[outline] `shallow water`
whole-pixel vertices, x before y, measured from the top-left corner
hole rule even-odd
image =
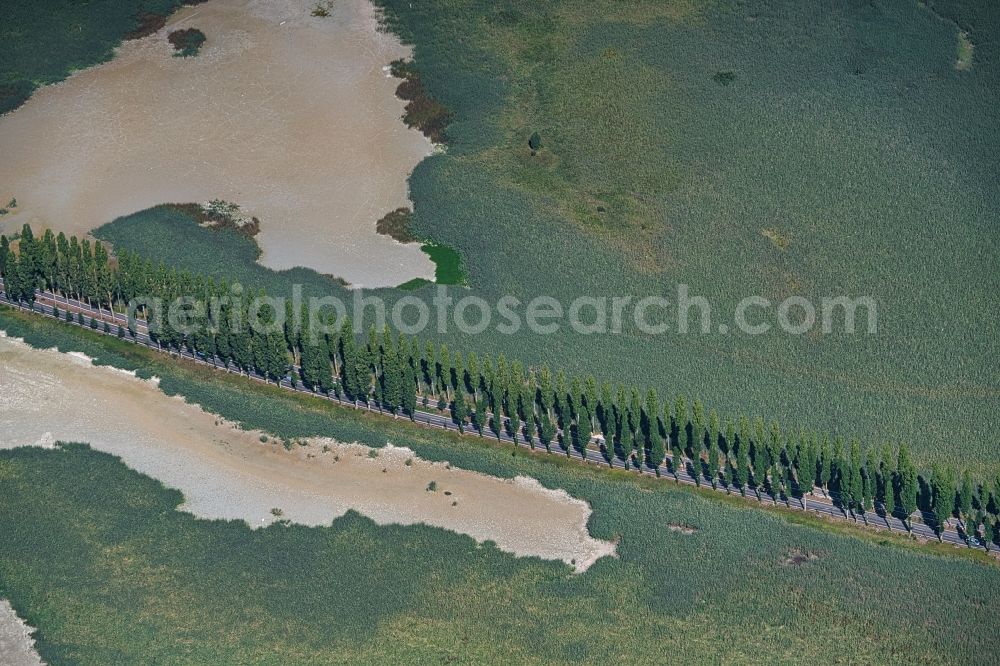
[[[8,601],[0,598],[0,663],[4,666],[39,666],[43,663],[34,648],[34,642],[31,636],[32,629],[26,625],[22,619],[18,617]]]
[[[40,89],[26,105],[0,120],[0,206],[16,196],[18,208],[0,219],[0,231],[9,233],[29,221],[80,235],[115,218],[162,203],[205,202],[215,198],[233,202],[261,220],[262,264],[278,269],[303,265],[362,286],[394,286],[416,277],[433,278],[433,265],[415,244],[403,245],[375,233],[375,223],[384,213],[409,204],[406,180],[416,164],[432,151],[432,143],[400,121],[404,104],[394,96],[398,82],[382,70],[393,59],[410,55],[394,36],[378,31],[374,9],[368,0],[336,0],[330,18],[309,16],[314,0],[214,0],[178,11],[158,34],[124,44],[113,61],[79,72],[63,83]],[[176,58],[165,34],[189,26],[202,30],[208,37],[199,57]]]
[[[614,553],[614,544],[592,538],[587,529],[590,506],[563,491],[546,489],[532,478],[505,480],[422,460],[405,448],[386,446],[374,458],[367,447],[319,439],[287,449],[275,442],[261,443],[261,432],[246,432],[180,399],[162,394],[155,381],[143,381],[128,372],[93,365],[85,356],[35,349],[18,340],[0,336],[0,449],[29,445],[52,446],[55,441],[77,441],[121,457],[128,466],[182,491],[186,500],[181,509],[203,518],[242,519],[252,526],[266,525],[280,518],[307,525],[325,525],[352,509],[379,523],[426,524],[468,535],[478,541],[493,540],[500,549],[517,555],[562,560],[583,571],[598,558]]]

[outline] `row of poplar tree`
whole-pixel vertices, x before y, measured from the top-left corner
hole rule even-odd
[[[18,238],[16,253],[7,238],[0,235],[0,271],[8,298],[32,302],[37,287],[84,301],[99,309],[121,309],[133,299],[175,301],[184,297],[205,304],[216,298],[219,308],[193,308],[184,331],[172,326],[169,318],[151,308],[140,310],[152,340],[165,349],[185,349],[274,381],[290,376],[313,390],[377,404],[382,410],[414,416],[418,403],[448,412],[461,430],[470,426],[482,435],[488,432],[542,445],[623,460],[627,466],[692,477],[695,481],[770,497],[802,500],[817,487],[830,494],[848,514],[868,520],[868,513],[909,517],[918,508],[933,515],[939,531],[957,517],[966,536],[980,538],[986,546],[1000,537],[1000,473],[990,486],[946,466],[935,465],[929,474],[920,475],[906,446],[863,449],[859,442],[801,432],[792,435],[758,417],[722,421],[717,413],[682,395],[664,401],[654,388],[646,390],[553,372],[546,366],[526,369],[520,361],[466,354],[372,327],[360,338],[348,317],[337,323],[333,312],[312,313],[321,327],[312,326],[306,310],[296,319],[289,306],[283,318],[267,304],[254,313],[259,322],[285,321],[281,326],[247,326],[251,298],[237,285],[158,265],[122,250],[113,261],[103,245],[47,231],[37,239],[26,224]],[[118,327],[119,336],[136,335],[135,319],[129,319],[129,332]],[[589,450],[595,441],[600,453]]]

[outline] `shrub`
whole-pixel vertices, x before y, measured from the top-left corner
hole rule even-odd
[[[189,28],[170,32],[168,36],[168,40],[173,46],[176,52],[174,55],[180,57],[189,57],[196,56],[199,52],[201,47],[206,40],[206,36],[199,30],[195,28]]]
[[[540,134],[537,131],[532,133],[528,141],[529,148],[531,149],[533,156],[542,146],[542,142]]]
[[[717,71],[712,78],[717,83],[726,86],[736,80],[736,74],[731,71]]]
[[[310,14],[315,17],[329,17],[331,14],[332,4],[329,0],[322,2],[317,2],[314,6]]]

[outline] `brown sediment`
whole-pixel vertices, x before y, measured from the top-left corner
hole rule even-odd
[[[376,11],[368,0],[337,0],[329,18],[312,18],[310,0],[209,0],[197,7],[179,10],[156,35],[124,43],[111,61],[76,73],[64,82],[39,89],[24,106],[0,119],[0,201],[17,195],[20,207],[0,219],[0,233],[10,234],[26,222],[80,235],[123,215],[170,202],[204,202],[217,198],[239,204],[246,215],[260,219],[261,264],[279,270],[305,266],[364,287],[394,286],[417,277],[433,279],[434,265],[418,246],[401,244],[376,233],[373,225],[385,212],[409,205],[407,178],[417,164],[434,150],[432,142],[400,121],[406,104],[393,94],[399,82],[389,74],[389,63],[410,53],[394,35],[380,30]],[[196,26],[210,36],[196,58],[176,58],[164,32]]]
[[[132,40],[141,39],[152,35],[165,26],[167,17],[161,14],[152,12],[143,12],[136,17],[137,25],[133,30],[125,34],[123,39],[128,40]]]
[[[388,236],[402,243],[410,243],[417,242],[419,239],[412,234],[409,228],[409,219],[413,212],[408,208],[402,207],[388,213],[379,220],[376,224],[376,229],[377,233]]]
[[[396,89],[396,95],[407,102],[403,119],[408,126],[419,130],[432,141],[439,144],[447,142],[445,131],[452,118],[452,112],[430,96],[424,86],[419,74],[413,63],[403,60],[397,60],[392,63],[392,73],[395,77],[404,79]]]
[[[260,219],[253,217],[242,223],[230,216],[214,213],[201,204],[193,203],[178,204],[172,203],[165,206],[179,211],[187,215],[200,224],[208,228],[219,230],[224,229],[229,229],[241,235],[251,238],[255,237],[260,231]]]
[[[502,479],[420,459],[411,450],[390,445],[377,449],[320,438],[289,442],[258,431],[246,431],[178,398],[162,394],[155,380],[143,381],[124,371],[94,366],[84,355],[32,348],[21,341],[0,335],[0,449],[27,445],[54,446],[57,441],[85,441],[94,448],[120,457],[126,465],[183,492],[186,502],[179,508],[200,517],[243,520],[256,528],[280,519],[311,526],[325,525],[352,509],[380,524],[425,524],[468,535],[479,542],[491,541],[507,553],[565,561],[581,571],[601,557],[614,554],[615,544],[591,537],[588,531],[589,505],[561,490],[547,489],[531,478]]]
[[[816,553],[808,551],[804,551],[795,547],[781,560],[782,564],[788,566],[801,566],[807,562],[815,561],[819,559],[819,555]]]
[[[697,533],[697,529],[686,525],[680,524],[672,523],[667,526],[669,530],[687,535],[691,535]]]

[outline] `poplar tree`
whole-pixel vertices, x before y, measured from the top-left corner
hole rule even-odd
[[[601,433],[604,439],[604,443],[605,455],[610,463],[612,464],[615,456],[614,443],[614,438],[615,430],[613,421],[615,417],[614,413],[612,391],[610,383],[604,380],[601,387],[601,393],[597,410],[597,416]]]
[[[730,494],[735,482],[736,468],[736,444],[735,427],[732,419],[727,419],[725,429],[724,444],[721,448],[725,456],[723,463],[723,473],[727,494]]]
[[[708,470],[711,486],[716,489],[720,467],[719,433],[720,423],[718,415],[714,409],[710,411],[708,433],[709,431],[708,448]]]
[[[480,376],[479,360],[476,353],[473,351],[468,353],[466,361],[466,370],[464,380],[467,391],[471,394],[474,401],[478,399]]]
[[[506,358],[502,353],[497,358],[495,373],[494,384],[495,399],[497,403],[497,409],[508,410],[508,403],[507,390],[510,384],[510,375]]]
[[[465,424],[465,420],[468,414],[468,408],[464,391],[459,390],[455,392],[452,404],[452,412],[453,420],[457,425],[460,433],[464,433]]]
[[[692,419],[688,431],[688,450],[693,470],[693,475],[696,485],[700,486],[703,473],[702,464],[702,452],[704,448],[705,426],[705,420],[704,409],[700,399],[695,398],[692,409]]]
[[[767,446],[767,457],[770,464],[774,466],[780,476],[783,476],[778,468],[782,467],[783,463],[781,452],[784,446],[784,439],[777,422],[771,421]]]
[[[594,432],[595,428],[599,402],[599,390],[597,382],[593,376],[589,375],[584,382],[583,391],[583,397],[589,413],[589,417],[587,425],[588,437]]]
[[[556,375],[553,396],[553,406],[555,413],[557,426],[565,430],[568,429],[571,418],[570,412],[567,403],[568,387],[566,378],[563,371],[559,370]]]
[[[867,525],[867,512],[871,510],[878,486],[877,479],[878,462],[875,453],[873,449],[869,449],[867,453],[865,463],[862,472],[862,487],[860,508],[865,522]]]
[[[391,331],[386,327],[382,340],[382,355],[381,390],[382,400],[394,417],[402,403],[403,379],[403,369],[396,348]]]
[[[661,411],[661,404],[655,390],[651,388],[647,391],[645,408],[643,412],[642,422],[649,456],[648,465],[654,468],[656,475],[660,476],[660,466],[665,456],[665,452],[660,430],[659,415]]]
[[[958,509],[960,518],[964,521],[972,516],[972,502],[974,491],[972,479],[967,469],[963,471],[960,484],[958,490]]]
[[[844,444],[838,436],[834,441],[834,452],[831,464],[831,485],[835,486],[843,508],[846,492],[849,499],[849,488],[845,488],[845,484],[849,481],[849,473],[848,464],[845,459]]]
[[[883,506],[887,528],[891,530],[891,524],[890,519],[895,511],[895,470],[893,464],[891,452],[887,445],[883,451],[880,471],[881,499]]]
[[[546,451],[551,452],[551,443],[555,437],[556,433],[556,425],[551,418],[548,413],[543,412],[539,417],[539,438],[546,449]]]
[[[917,508],[917,499],[918,485],[916,469],[910,457],[907,445],[904,443],[899,446],[897,465],[897,472],[898,496],[903,516],[904,525],[908,531],[911,530],[910,517]]]
[[[30,225],[24,223],[19,239],[19,251],[18,255],[19,267],[32,283],[32,287],[36,269],[35,258],[35,245],[34,236]],[[84,239],[84,242],[89,251],[89,242]]]
[[[1000,515],[1000,472],[998,472],[994,480],[994,491],[992,497],[992,512],[997,515]]]
[[[446,409],[452,397],[452,386],[453,364],[451,355],[446,344],[442,343],[438,352],[436,368],[436,379],[438,387],[439,409]]]
[[[820,484],[824,491],[824,495],[828,495],[829,485],[832,478],[832,453],[828,436],[824,436],[821,452],[821,460],[819,466],[819,472]]]
[[[765,484],[767,473],[769,467],[767,457],[766,448],[762,442],[754,438],[751,442],[750,456],[751,460],[753,476],[754,489],[758,500],[760,500],[760,489]]]
[[[954,512],[955,504],[955,483],[953,471],[948,467],[942,467],[935,463],[932,470],[931,480],[932,508],[936,522],[936,530],[940,541],[949,520]]]
[[[625,431],[627,423],[626,410],[627,412],[626,397],[624,385],[618,384],[612,405],[613,419],[613,434],[611,444],[612,453],[617,449],[619,456],[625,464],[627,469],[629,459],[630,443],[626,447],[625,438],[626,438]]]
[[[5,291],[8,297],[12,300],[19,303],[27,300],[26,295],[30,281],[25,277],[24,263],[22,259],[15,254],[11,253],[6,260],[5,268],[6,272],[4,277]]]
[[[547,417],[551,418],[554,394],[553,379],[551,371],[547,365],[543,365],[539,371],[538,378],[538,404],[541,415]]]
[[[686,399],[682,394],[678,394],[675,399],[673,413],[672,417],[673,425],[672,429],[676,431],[678,440],[684,448],[687,445],[689,416]]]
[[[11,255],[9,240],[5,235],[0,235],[0,277],[6,277],[6,268],[8,259]]]
[[[479,433],[481,437],[484,436],[484,432],[486,425],[486,413],[488,409],[488,402],[485,395],[480,395],[475,404],[475,410],[472,416],[472,421],[474,426]]]
[[[784,489],[786,500],[786,505],[790,507],[791,505],[790,501],[794,486],[794,476],[793,467],[790,463],[789,465],[784,466]]]
[[[537,392],[535,376],[533,372],[529,372],[527,381],[524,385],[521,395],[520,401],[523,411],[522,418],[524,422],[524,435],[531,448],[535,449],[535,432],[536,428],[535,399]]]
[[[455,351],[452,355],[452,361],[450,369],[450,382],[453,389],[456,393],[465,390],[465,369],[462,355],[460,351]]]
[[[735,443],[736,449],[736,465],[735,478],[740,490],[742,496],[746,496],[746,487],[749,481],[750,475],[750,461],[749,457],[750,443],[750,436],[749,421],[745,416],[741,416],[740,421],[739,434]]]
[[[969,547],[972,547],[971,539],[980,537],[980,525],[985,529],[985,526],[988,521],[983,511],[979,510],[974,516],[970,516],[965,522],[965,532],[966,542]]]
[[[814,440],[810,440],[803,432],[800,438],[799,450],[796,465],[796,481],[804,509],[807,509],[807,497],[813,490],[815,486],[816,470],[816,451],[814,447]]]
[[[424,379],[428,392],[432,395],[437,395],[437,365],[435,348],[432,342],[428,340],[425,344],[424,353],[421,362],[421,367]]]
[[[770,465],[770,460],[766,457],[768,456],[767,441],[767,434],[764,419],[759,416],[754,419],[754,442],[761,450],[762,457],[766,465]]]
[[[637,468],[641,470],[644,463],[644,441],[639,436],[641,432],[641,415],[642,409],[639,391],[634,387],[630,389],[629,408],[629,428],[632,434],[633,447]]]
[[[586,461],[588,453],[588,446],[591,435],[591,421],[590,410],[585,400],[581,400],[577,412],[575,424],[573,427],[573,432],[575,444],[582,458]]]
[[[503,430],[503,417],[501,411],[501,402],[503,391],[501,381],[495,373],[490,382],[489,392],[490,398],[489,404],[491,413],[490,425],[491,429],[499,440]]]
[[[282,331],[272,331],[265,336],[266,351],[264,355],[266,360],[264,371],[268,375],[278,383],[285,378],[288,372],[289,360],[289,354],[287,345]]]
[[[519,361],[515,361],[511,364],[508,378],[506,412],[509,418],[508,425],[508,431],[516,444],[521,429],[521,421],[526,419],[526,408],[522,401],[524,390],[525,379],[523,366]]]
[[[860,445],[857,440],[852,440],[850,447],[850,457],[846,472],[846,478],[841,491],[842,501],[855,519],[854,510],[860,508],[862,495],[862,467]]]
[[[343,378],[342,378],[344,389],[347,396],[356,403],[362,391],[361,382],[358,376],[358,369],[360,362],[355,335],[351,318],[346,316],[341,326],[340,336]]]
[[[481,364],[482,365],[481,376],[481,389],[486,400],[487,408],[492,410],[493,400],[493,388],[495,380],[495,372],[493,364],[488,357],[483,357]]]
[[[619,386],[617,405],[618,403],[620,413],[619,424],[620,429],[619,444],[621,451],[621,456],[625,464],[627,469],[632,459],[633,439],[633,433],[631,427],[634,418],[631,412],[627,399],[624,387]]]
[[[417,399],[417,391],[419,380],[419,375],[417,367],[416,351],[416,347],[407,345],[402,370],[401,403],[404,413],[408,415],[412,421],[415,419],[415,415]]]

